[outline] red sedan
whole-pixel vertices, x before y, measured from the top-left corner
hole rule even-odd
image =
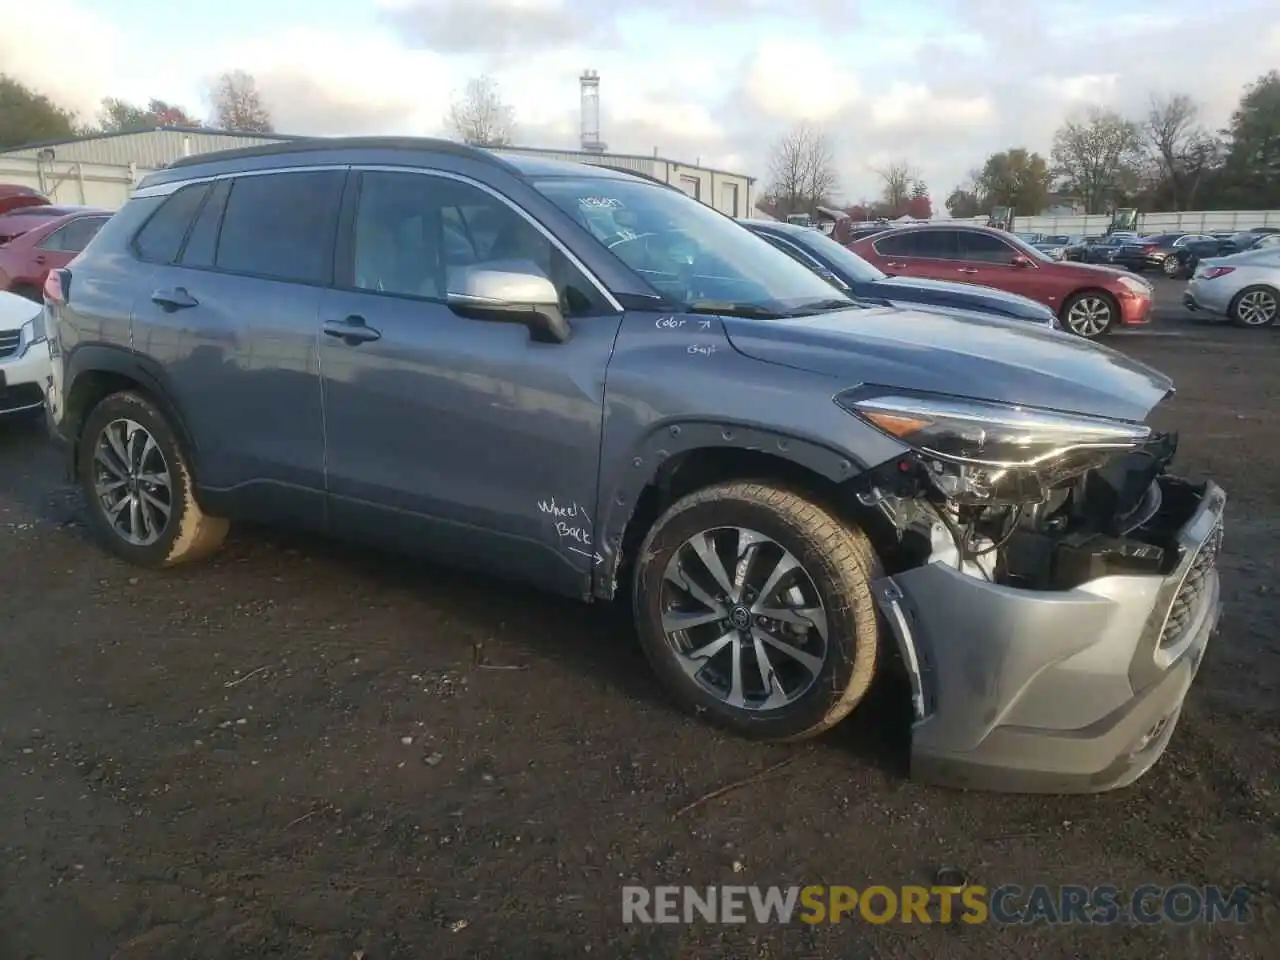
[[[0,246],[0,289],[40,301],[45,280],[50,270],[66,266],[88,243],[111,216],[111,212],[89,208],[76,208],[75,212],[65,213],[55,218],[35,220],[31,227]],[[32,211],[48,211],[50,207],[31,207]]]
[[[968,224],[929,224],[890,229],[850,243],[848,248],[890,275],[972,283],[1026,296],[1053,308],[1065,328],[1089,340],[1104,335],[1117,326],[1145,324],[1151,319],[1152,288],[1146,281],[1114,268],[1055,260],[1007,232]]]

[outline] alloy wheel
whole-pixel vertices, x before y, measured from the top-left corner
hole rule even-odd
[[[772,539],[756,531],[737,527],[721,527],[703,531],[686,540],[672,555],[665,570],[661,596],[662,626],[669,646],[683,671],[705,690],[729,706],[748,711],[773,710],[793,703],[809,691],[823,670],[828,650],[826,610],[811,577],[791,553]]]
[[[100,433],[94,451],[93,465],[94,489],[104,514],[114,533],[126,542],[138,546],[149,546],[159,540],[170,522],[174,506],[173,487],[170,469],[156,440],[141,424],[129,419],[118,419],[109,423]]]
[[[1241,323],[1247,326],[1265,326],[1276,320],[1278,306],[1276,297],[1266,290],[1254,290],[1244,294],[1240,299],[1236,309],[1237,316]]]
[[[1095,295],[1079,298],[1069,309],[1066,321],[1068,328],[1078,335],[1088,338],[1099,335],[1109,327],[1112,319],[1112,306],[1105,300]]]
[[[1180,268],[1180,262],[1174,257],[1170,256],[1163,261],[1162,268],[1165,275],[1170,278],[1174,278],[1178,275]]]

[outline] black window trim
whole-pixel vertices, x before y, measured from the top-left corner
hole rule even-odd
[[[218,221],[213,243],[213,258],[216,262],[217,249],[220,242],[227,203],[230,197],[235,178],[228,177],[210,185],[186,230],[175,258],[169,265],[186,269],[240,276],[245,275],[224,270],[211,263],[207,265],[185,263],[190,241],[199,222],[221,183],[227,183],[228,187],[220,202],[221,208],[218,214]]]

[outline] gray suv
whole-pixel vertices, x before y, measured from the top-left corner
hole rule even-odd
[[[1163,753],[1218,616],[1222,491],[1167,474],[1177,440],[1144,424],[1172,386],[1162,374],[1097,345],[1018,321],[860,305],[732,220],[657,181],[605,168],[499,156],[443,141],[375,139],[301,141],[187,158],[149,176],[86,250],[45,287],[53,371],[48,408],[97,535],[121,558],[158,568],[210,555],[235,520],[283,522],[406,551],[587,600],[629,596],[640,640],[661,682],[682,705],[742,735],[785,741],[819,734],[853,711],[882,667],[902,672],[914,702],[913,773],[936,782],[1009,790],[1096,791],[1131,783]]]

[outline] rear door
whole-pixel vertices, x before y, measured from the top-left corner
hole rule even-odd
[[[201,487],[226,498],[228,511],[238,517],[271,519],[320,526],[324,521],[324,437],[317,348],[320,303],[325,287],[331,282],[338,208],[346,172],[344,168],[252,174],[181,188],[137,236],[138,253],[158,265],[134,308],[134,346],[164,364],[175,399],[197,447]],[[171,204],[178,208],[176,217],[162,217]]]

